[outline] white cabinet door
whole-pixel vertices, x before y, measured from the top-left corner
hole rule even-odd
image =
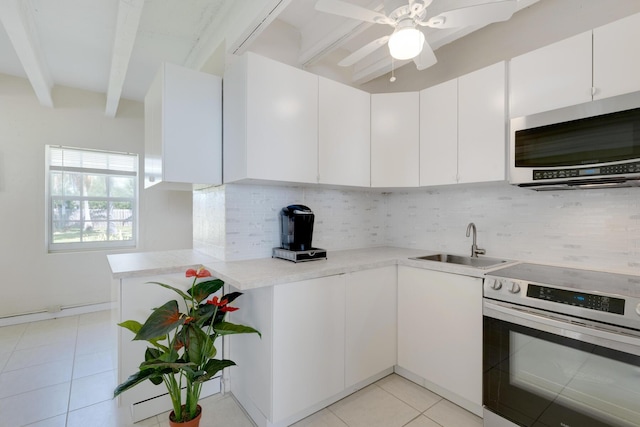
[[[482,279],[428,270],[400,266],[398,273],[398,365],[425,379],[427,386],[434,385],[451,400],[477,413],[481,413],[482,397]]]
[[[273,369],[272,373],[273,389],[273,421],[283,420],[342,391],[344,387],[345,317],[345,288],[344,275],[325,277],[275,286],[273,302]]]
[[[192,190],[192,184],[220,184],[222,180],[222,81],[220,77],[171,64],[163,63],[145,98],[145,188],[161,183],[168,188]]]
[[[510,117],[518,117],[591,101],[592,73],[592,32],[589,31],[514,58],[510,62]]]
[[[506,160],[506,69],[505,62],[501,62],[463,76],[458,79],[458,183],[467,183],[505,180]]]
[[[425,186],[457,183],[458,165],[458,80],[454,79],[424,90],[420,92],[420,186]]]
[[[230,182],[249,179],[309,183],[316,183],[318,172],[318,76],[252,53],[247,53],[237,60],[225,73],[224,134],[224,182]]]
[[[346,274],[346,325],[345,368],[345,386],[350,387],[394,366],[396,362],[396,333],[397,329],[396,314],[397,271],[395,265],[381,268]]]
[[[370,94],[346,85],[325,78],[319,77],[319,166],[319,183],[327,184],[366,187],[370,187]]]
[[[640,49],[638,49],[637,42],[640,38],[640,14],[636,14],[593,30],[593,85],[595,89],[594,100],[632,92],[640,90]]]
[[[419,92],[406,92],[402,93],[371,94],[371,187],[419,187]]]

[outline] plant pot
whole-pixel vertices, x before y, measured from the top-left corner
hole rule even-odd
[[[202,409],[200,405],[197,405],[197,415],[194,419],[187,421],[181,422],[171,421],[174,416],[174,411],[171,411],[169,418],[169,423],[170,427],[199,427],[201,417],[202,413]]]

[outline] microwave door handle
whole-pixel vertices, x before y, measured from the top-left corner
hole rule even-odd
[[[519,325],[588,343],[640,356],[640,335],[633,335],[621,330],[605,329],[594,324],[570,322],[566,320],[537,312],[527,310],[522,307],[500,302],[490,302],[485,299],[483,303],[483,315]]]

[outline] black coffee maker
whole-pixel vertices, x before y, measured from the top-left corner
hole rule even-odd
[[[281,231],[281,242],[282,248],[293,251],[303,251],[312,249],[312,240],[314,221],[314,213],[307,207],[303,205],[291,205],[283,208],[280,213]]]
[[[281,247],[273,249],[273,257],[285,259],[296,262],[313,260],[318,259],[326,259],[326,250],[312,247],[312,242],[314,222],[315,216],[311,209],[303,205],[291,205],[283,208],[280,212],[280,227]]]

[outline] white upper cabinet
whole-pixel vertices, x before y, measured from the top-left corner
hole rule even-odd
[[[370,187],[370,94],[343,84],[325,78],[319,77],[319,160],[319,182],[325,184]]]
[[[510,62],[510,117],[518,117],[591,101],[592,73],[592,32],[589,31],[522,55],[514,58]]]
[[[464,183],[496,181],[504,180],[506,176],[506,62],[501,62],[458,78],[458,183]]]
[[[458,82],[456,78],[447,82],[431,87],[420,92],[420,185],[425,186],[457,183],[458,165]]]
[[[145,189],[158,184],[164,188],[192,190],[194,184],[219,185],[222,181],[222,89],[220,77],[171,64],[163,63],[145,97]]]
[[[371,187],[417,187],[419,183],[419,92],[405,92],[403,93],[395,93],[375,94],[371,95]]]
[[[640,51],[635,43],[640,37],[640,14],[635,14],[595,29],[514,58],[510,61],[510,117],[518,117],[623,94],[640,90]]]
[[[593,30],[593,74],[594,100],[632,92],[640,90],[640,50],[636,44],[640,38],[640,14],[636,14]]]
[[[505,180],[506,138],[506,66],[504,61],[458,78],[424,90],[420,92],[420,185],[424,186],[445,184],[496,181]]]
[[[316,183],[318,172],[318,76],[252,53],[247,53],[239,58],[226,70],[224,78],[224,183],[250,179],[308,183]]]

